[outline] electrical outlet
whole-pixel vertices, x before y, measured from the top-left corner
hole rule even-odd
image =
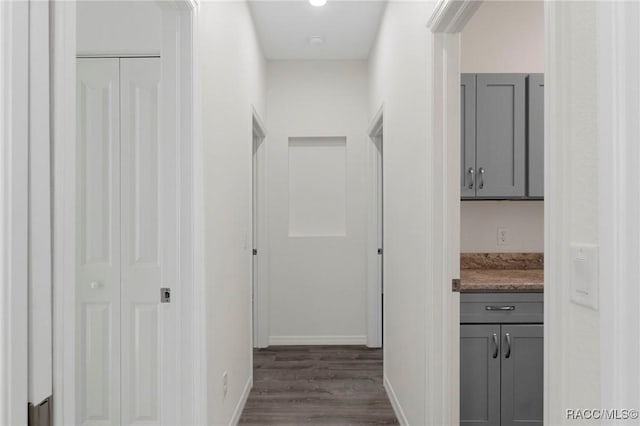
[[[222,377],[223,381],[222,386],[223,393],[223,397],[226,397],[228,389],[228,376],[227,371],[224,371]]]
[[[510,242],[510,234],[508,229],[506,228],[498,228],[497,233],[497,244],[500,245],[508,245]]]

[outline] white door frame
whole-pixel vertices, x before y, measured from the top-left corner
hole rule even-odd
[[[202,148],[200,130],[200,100],[198,88],[198,3],[194,0],[175,0],[170,3],[163,3],[163,70],[173,70],[178,82],[175,86],[166,84],[162,87],[163,93],[172,93],[177,101],[166,107],[171,108],[176,119],[167,124],[167,134],[174,134],[181,141],[180,170],[180,270],[181,282],[176,284],[175,301],[179,303],[180,321],[178,325],[181,346],[178,363],[180,379],[177,404],[182,424],[205,424],[207,420],[206,401],[206,361],[203,248],[203,179]],[[56,424],[76,424],[75,389],[75,279],[76,275],[75,254],[75,204],[76,54],[76,17],[75,2],[55,2],[53,12],[52,44],[53,48],[53,168],[54,190],[53,204],[54,290],[54,420]],[[170,117],[172,112],[168,110],[163,113]]]
[[[640,302],[640,270],[636,264],[640,255],[640,247],[638,243],[640,204],[637,187],[637,169],[640,152],[638,141],[640,126],[637,119],[639,113],[637,76],[640,71],[640,33],[637,28],[637,21],[640,17],[640,5],[633,3],[602,2],[598,7],[598,97],[599,101],[598,122],[598,202],[600,258],[599,280],[600,292],[600,352],[601,408],[638,408],[640,401],[638,378],[640,371],[640,314],[637,307]],[[547,17],[555,19],[554,10],[550,9]],[[556,30],[562,30],[562,22],[558,19]],[[603,421],[603,424],[616,424],[616,421]]]
[[[460,234],[460,187],[459,183],[460,151],[460,32],[482,2],[471,0],[441,0],[437,5],[428,25],[433,34],[433,42],[429,47],[427,75],[431,78],[433,96],[428,101],[429,108],[428,121],[432,132],[430,136],[431,191],[430,238],[432,258],[427,260],[431,270],[433,286],[427,286],[425,309],[429,313],[426,328],[426,389],[425,418],[428,425],[459,424],[459,293],[452,292],[452,279],[459,278]]]
[[[29,142],[30,138],[29,93],[29,39],[30,31],[29,2],[0,2],[0,424],[27,424],[28,383],[28,234]]]
[[[379,172],[378,155],[376,145],[376,140],[381,137],[384,142],[383,132],[384,106],[383,104],[375,115],[367,132],[371,140],[368,149],[367,179],[368,183],[367,206],[367,252],[366,256],[367,262],[367,347],[381,347],[383,342],[383,326],[382,285],[385,279],[380,273],[380,257],[377,252],[379,247],[379,231],[380,221],[378,207],[379,188],[378,184]],[[381,260],[384,262],[384,255]]]
[[[258,256],[252,260],[252,287],[251,292],[253,299],[252,343],[251,347],[263,348],[269,345],[270,330],[269,325],[269,254],[268,197],[267,152],[266,141],[266,126],[254,107],[252,107],[252,123],[253,127],[252,138],[252,145],[254,144],[256,138],[260,139],[258,150],[253,154],[253,145],[251,154],[256,156],[253,160],[259,162],[258,173],[253,180],[252,197],[257,190],[258,215],[252,219],[256,225],[252,232],[257,232],[252,241],[257,241],[257,247],[251,247],[258,250]],[[252,202],[253,215],[255,210]]]

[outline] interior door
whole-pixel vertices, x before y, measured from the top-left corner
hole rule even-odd
[[[122,424],[131,425],[143,424],[174,423],[176,400],[170,391],[178,386],[175,375],[178,368],[176,352],[177,342],[175,338],[176,316],[176,303],[172,300],[161,302],[161,288],[172,289],[178,282],[177,257],[177,184],[176,161],[178,153],[172,137],[161,138],[159,132],[160,107],[159,102],[160,58],[130,58],[120,60],[121,106],[121,194],[122,318],[122,394]]]
[[[160,62],[159,58],[117,59],[78,59],[78,195],[79,217],[77,314],[78,358],[77,390],[79,423],[107,425],[178,424],[175,392],[179,370],[177,351],[177,315],[175,303],[161,303],[161,288],[175,287],[179,278],[178,264],[177,141],[170,137],[163,138],[159,131]]]
[[[380,347],[383,343],[384,337],[383,333],[384,303],[384,241],[383,237],[384,233],[383,210],[384,203],[383,184],[383,136],[382,129],[380,129],[380,135],[375,139],[377,163],[377,189],[376,194],[377,206],[377,229],[378,251],[378,278],[380,293],[380,304],[379,334],[380,338],[379,341]]]
[[[253,251],[252,262],[252,301],[253,323],[253,347],[260,347],[258,335],[259,325],[258,326],[259,313],[257,309],[256,297],[258,290],[258,250],[257,252],[258,244],[258,199],[259,195],[258,186],[259,182],[258,167],[258,151],[260,139],[254,132],[252,147],[252,247]]]
[[[77,204],[78,230],[77,234],[76,343],[76,366],[77,424],[115,425],[120,423],[120,344],[121,340],[120,273],[120,189],[119,64],[118,59],[77,59]]]

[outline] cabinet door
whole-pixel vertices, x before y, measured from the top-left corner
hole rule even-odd
[[[500,325],[473,324],[467,325],[462,324],[460,330],[460,423],[468,425],[500,426]]]
[[[544,197],[544,74],[533,74],[529,76],[528,87],[528,115],[529,119],[528,128],[528,197]]]
[[[460,124],[461,128],[461,168],[460,172],[461,186],[461,198],[471,198],[475,196],[476,192],[475,180],[476,156],[476,74],[461,74],[461,120]]]
[[[502,361],[501,394],[501,412],[502,426],[521,425],[543,425],[543,324],[533,325],[502,325]]]
[[[476,80],[477,88],[476,117],[477,121],[476,134],[476,151],[477,183],[476,196],[484,198],[519,198],[525,195],[525,74],[478,74]]]

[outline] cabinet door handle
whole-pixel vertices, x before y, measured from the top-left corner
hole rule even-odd
[[[470,182],[468,186],[468,189],[473,189],[475,182],[475,174],[473,166],[468,169],[468,173],[470,176]]]
[[[511,352],[511,338],[510,333],[505,333],[505,339],[507,344],[507,348],[505,356],[505,359],[510,358]]]
[[[479,168],[479,172],[480,176],[478,188],[481,189],[483,189],[484,185],[484,177],[485,169],[483,168]]]
[[[515,306],[485,306],[485,310],[490,311],[511,311],[515,310]]]
[[[497,334],[494,333],[492,336],[494,345],[494,351],[492,357],[494,359],[498,357],[499,349],[499,343]]]

